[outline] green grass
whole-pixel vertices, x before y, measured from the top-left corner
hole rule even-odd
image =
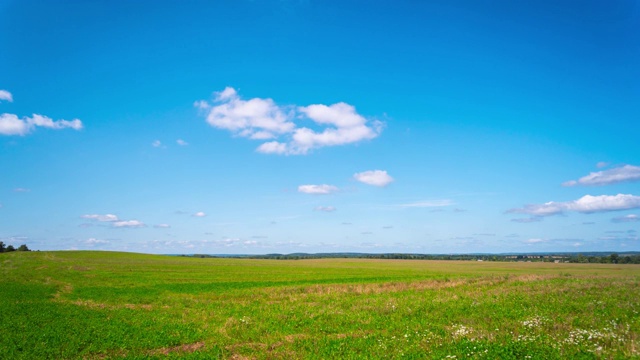
[[[205,259],[102,252],[17,252],[0,255],[0,359],[104,359],[113,358],[146,359],[171,357],[193,359],[227,358],[234,359],[362,359],[369,358],[436,359],[468,358],[487,359],[613,359],[640,358],[640,265],[600,264],[504,263],[478,262],[340,259],[287,261],[236,259]]]

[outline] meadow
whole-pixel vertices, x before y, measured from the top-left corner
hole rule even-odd
[[[106,252],[69,252],[17,252],[0,254],[0,359],[142,359],[165,358],[205,359],[465,359],[617,359],[640,358],[640,265],[348,259],[276,260],[197,258]]]

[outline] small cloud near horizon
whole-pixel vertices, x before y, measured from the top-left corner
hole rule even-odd
[[[112,214],[103,214],[105,215],[97,214],[87,214],[79,216],[82,218],[99,221],[100,222],[114,222],[119,220],[119,219],[116,215]]]
[[[118,221],[112,222],[112,227],[119,228],[140,228],[145,227],[147,226],[143,223],[137,220],[125,220],[121,221]]]
[[[527,214],[540,217],[562,214],[568,211],[583,213],[587,214],[592,213],[625,210],[640,208],[640,196],[636,196],[629,194],[619,194],[615,195],[602,195],[598,196],[586,195],[577,200],[562,202],[555,202],[553,201],[542,204],[530,204],[520,208],[509,209],[506,213],[512,213]]]
[[[325,195],[334,193],[340,190],[335,186],[326,184],[316,185],[308,184],[310,185],[302,185],[298,186],[298,192],[309,194],[318,195]]]
[[[640,222],[640,216],[639,216],[635,214],[628,214],[628,215],[612,218],[611,221],[615,223],[621,223],[636,222]]]
[[[329,212],[333,212],[337,210],[334,206],[318,206],[314,208],[314,211]]]

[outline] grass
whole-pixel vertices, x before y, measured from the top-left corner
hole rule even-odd
[[[640,265],[602,264],[504,263],[478,262],[340,259],[287,261],[236,259],[206,259],[103,252],[17,252],[0,255],[0,359],[151,359],[155,358],[222,359],[329,359],[392,358],[413,359],[564,359],[569,358],[602,359],[640,358]]]

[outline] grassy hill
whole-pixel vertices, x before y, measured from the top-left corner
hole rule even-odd
[[[226,258],[199,258],[107,252],[16,252],[0,254],[0,359],[202,358],[258,359],[337,358],[476,358],[497,359],[636,358],[640,357],[640,265],[377,260],[363,259],[318,259],[290,261]]]

